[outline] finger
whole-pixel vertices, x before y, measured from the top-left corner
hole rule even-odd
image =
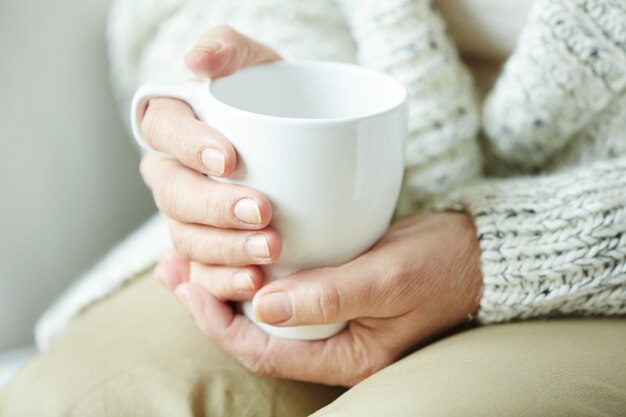
[[[280,60],[280,56],[269,47],[253,40],[226,25],[222,25],[207,31],[199,40],[185,58],[186,65],[196,74],[202,77],[208,77],[213,79],[229,75],[242,68],[258,64]]]
[[[268,225],[271,219],[272,209],[269,200],[261,193],[256,190],[233,184],[226,184],[213,181],[203,175],[183,166],[173,159],[154,154],[146,154],[142,160],[141,167],[141,173],[146,183],[153,193],[156,204],[160,211],[167,216],[181,222],[203,224],[223,228],[250,229],[261,229]]]
[[[368,317],[372,312],[372,306],[381,309],[380,300],[384,295],[385,285],[381,285],[384,278],[377,276],[375,266],[353,261],[340,267],[322,268],[303,271],[270,283],[256,294],[253,301],[253,310],[258,321],[278,326],[288,326],[333,323],[350,320],[361,317]]]
[[[240,268],[221,266],[207,265],[194,262],[191,265],[189,282],[203,288],[209,292],[212,296],[221,301],[240,301],[249,300],[253,297],[255,292],[262,286],[263,280],[263,275],[259,268],[254,266],[249,266]]]
[[[181,283],[189,279],[190,269],[189,261],[183,259],[172,249],[166,252],[155,268],[153,274],[165,287],[172,291]]]
[[[236,152],[230,143],[222,134],[205,123],[196,119],[194,112],[186,103],[175,99],[165,98],[157,98],[150,101],[141,122],[140,128],[142,134],[150,148],[170,155],[185,165],[201,173],[219,176],[229,176],[236,166],[237,160]]]
[[[369,367],[370,360],[362,356],[368,352],[363,343],[347,330],[327,340],[315,341],[298,341],[275,338],[268,335],[243,315],[235,314],[231,307],[213,297],[204,289],[193,284],[185,283],[177,288],[176,294],[192,313],[194,319],[200,330],[237,359],[246,367],[254,373],[263,376],[307,381],[335,385],[352,386],[370,372]],[[364,353],[357,353],[358,348]]]
[[[270,227],[257,231],[241,231],[230,229],[223,229],[184,223],[166,217],[170,230],[170,234],[175,248],[180,256],[186,259],[206,264],[210,264],[234,266],[258,265],[271,264],[279,257],[282,246],[281,238],[275,230]]]

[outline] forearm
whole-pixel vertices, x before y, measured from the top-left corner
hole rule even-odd
[[[491,150],[508,165],[517,164],[526,172],[536,171],[560,153],[568,143],[587,128],[614,100],[626,87],[626,56],[624,48],[624,25],[626,10],[615,1],[601,0],[593,3],[557,0],[536,2],[529,22],[520,36],[517,48],[506,64],[497,83],[485,102],[483,115],[487,144]]]
[[[485,181],[484,183],[462,189],[452,194],[444,207],[467,211],[473,216],[478,232],[482,253],[481,264],[484,281],[479,318],[482,323],[489,323],[556,315],[609,315],[626,314],[626,157],[565,171],[547,176]]]

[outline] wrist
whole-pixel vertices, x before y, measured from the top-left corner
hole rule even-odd
[[[477,316],[480,306],[480,301],[483,285],[483,277],[481,267],[481,256],[482,252],[480,247],[477,230],[472,216],[467,213],[458,213],[462,218],[464,231],[465,251],[460,254],[464,262],[464,272],[460,275],[464,278],[460,286],[464,317],[467,322],[471,321]]]

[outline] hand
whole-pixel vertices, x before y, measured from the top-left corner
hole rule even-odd
[[[303,271],[270,283],[255,294],[253,301],[254,310],[257,320],[279,326],[318,324],[351,320],[346,330],[327,340],[309,342],[285,340],[267,335],[244,316],[237,313],[224,301],[238,292],[230,281],[220,279],[221,271],[207,266],[191,267],[172,251],[159,265],[160,271],[182,283],[174,290],[202,331],[254,372],[261,375],[337,385],[351,386],[390,364],[417,347],[466,322],[477,312],[482,279],[479,263],[480,251],[473,221],[468,214],[444,212],[415,217],[393,225],[382,239],[368,252],[343,266]]]
[[[222,265],[217,269],[221,277],[230,277],[251,295],[253,290],[260,287],[262,280],[261,272],[255,265],[269,264],[276,260],[281,250],[281,238],[269,225],[272,214],[271,205],[267,198],[258,191],[241,186],[211,181],[205,174],[226,177],[232,173],[237,163],[237,156],[233,147],[223,135],[208,125],[197,120],[191,108],[185,103],[174,99],[158,98],[150,102],[141,124],[142,134],[151,148],[174,157],[170,158],[154,153],[148,153],[142,160],[141,173],[146,183],[152,191],[159,210],[168,222],[173,242],[178,253],[185,258],[207,264]],[[243,67],[281,59],[271,49],[248,38],[226,26],[220,26],[205,33],[186,57],[186,65],[200,77],[216,78],[228,75]],[[173,288],[177,282],[164,282]]]

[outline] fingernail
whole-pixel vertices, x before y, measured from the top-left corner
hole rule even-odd
[[[262,234],[257,234],[248,239],[246,243],[246,250],[249,256],[256,258],[269,258],[270,256],[268,244],[266,237]]]
[[[193,309],[190,290],[187,286],[178,286],[174,292],[177,298],[184,308],[187,313],[192,316],[195,314]]]
[[[223,154],[219,151],[215,149],[211,148],[207,148],[202,151],[201,158],[202,162],[208,171],[213,174],[218,175],[223,175],[225,170],[225,158]]]
[[[237,202],[234,208],[234,214],[237,219],[245,223],[252,224],[260,224],[262,219],[259,206],[255,200],[248,198],[244,198]]]
[[[233,286],[237,289],[243,291],[249,291],[254,290],[255,286],[253,281],[249,273],[244,271],[241,271],[236,273],[233,277]]]
[[[277,323],[285,321],[291,318],[292,314],[292,306],[291,299],[288,293],[284,292],[278,292],[276,293],[272,293],[255,298],[254,303],[254,311],[257,321],[268,323]]]
[[[221,49],[223,45],[221,41],[213,39],[203,39],[193,46],[192,50],[215,53]]]

